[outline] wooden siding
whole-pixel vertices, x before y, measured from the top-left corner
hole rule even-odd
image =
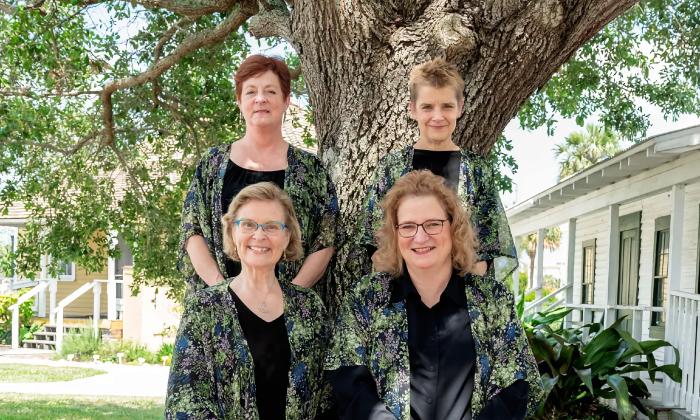
[[[62,280],[58,282],[57,295],[56,302],[58,302],[83,285],[97,279],[107,279],[107,268],[106,264],[102,272],[93,273],[89,273],[84,269],[76,265],[76,275],[74,281],[68,281]],[[65,308],[64,313],[66,317],[93,317],[93,293],[90,289]],[[106,284],[102,284],[100,300],[100,312],[104,315],[107,311],[107,293]]]

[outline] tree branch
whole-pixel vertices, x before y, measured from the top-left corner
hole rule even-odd
[[[140,200],[144,203],[146,202],[146,194],[141,184],[138,179],[133,173],[121,151],[120,151],[113,142],[109,144],[110,149],[114,152],[121,165],[124,169],[131,181],[132,187],[136,188],[136,193]]]
[[[287,41],[292,42],[290,15],[289,11],[284,3],[280,1],[275,2],[265,1],[260,1],[260,10],[256,15],[252,17],[249,23],[249,32],[257,38],[276,37],[281,37]]]
[[[44,143],[40,143],[29,141],[23,141],[24,145],[32,146],[49,150],[59,153],[67,157],[73,155],[103,133],[104,129],[95,130],[82,139],[76,143],[69,149],[64,149],[50,144]]]
[[[0,12],[4,13],[8,15],[13,15],[16,11],[16,7],[13,6],[7,3],[0,1]]]
[[[105,87],[100,95],[103,106],[102,116],[104,126],[106,130],[106,144],[114,143],[114,129],[112,95],[116,91],[135,87],[154,80],[185,57],[198,49],[215,45],[225,40],[227,36],[238,29],[254,12],[249,8],[239,7],[238,11],[232,11],[227,18],[214,28],[202,31],[189,36],[170,54],[156,61],[145,71],[134,76],[112,82]]]
[[[97,91],[89,90],[85,91],[65,92],[60,93],[44,92],[40,93],[31,91],[27,88],[21,88],[18,90],[0,90],[0,96],[20,96],[32,98],[53,97],[73,97],[89,95],[97,95],[101,94],[101,91]]]

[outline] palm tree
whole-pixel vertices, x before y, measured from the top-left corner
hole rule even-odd
[[[535,260],[537,249],[537,231],[521,238],[520,249],[525,250],[530,258],[530,271],[528,279],[528,290],[532,289],[533,285]],[[553,251],[560,246],[561,236],[561,229],[557,226],[545,230],[544,243],[543,245],[545,249]]]
[[[587,168],[600,161],[613,156],[621,150],[620,140],[616,133],[600,125],[588,124],[585,128],[585,132],[575,132],[566,137],[563,144],[556,145],[554,149],[555,157],[559,159],[560,169],[559,179],[561,180],[577,173]]]

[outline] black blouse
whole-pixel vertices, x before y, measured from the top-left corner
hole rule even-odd
[[[233,199],[241,190],[247,186],[261,182],[272,182],[281,188],[284,188],[284,180],[285,170],[267,171],[259,171],[247,169],[239,166],[229,159],[224,179],[221,199],[222,205],[222,212],[225,214],[228,210],[228,208]],[[227,273],[224,273],[226,278],[235,277],[240,273],[241,269],[240,263],[226,258],[226,269]]]
[[[456,191],[459,180],[459,172],[461,156],[461,152],[457,151],[435,151],[418,149],[414,149],[412,168],[416,170],[426,169],[437,175],[441,176],[446,179],[448,185]]]
[[[266,322],[251,311],[229,287],[236,307],[239,322],[253,358],[256,390],[257,409],[261,420],[285,420],[286,393],[288,386],[288,378],[291,361],[291,353],[284,316],[282,315],[270,322]]]

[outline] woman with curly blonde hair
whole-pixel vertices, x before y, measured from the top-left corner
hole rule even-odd
[[[468,211],[442,177],[427,171],[413,171],[398,179],[381,203],[385,218],[378,234],[378,249],[374,256],[376,272],[361,279],[342,305],[326,364],[336,398],[338,412],[343,419],[521,419],[535,408],[542,392],[537,367],[514,309],[512,296],[503,283],[493,278],[493,270],[482,276],[474,273],[477,246]]]

